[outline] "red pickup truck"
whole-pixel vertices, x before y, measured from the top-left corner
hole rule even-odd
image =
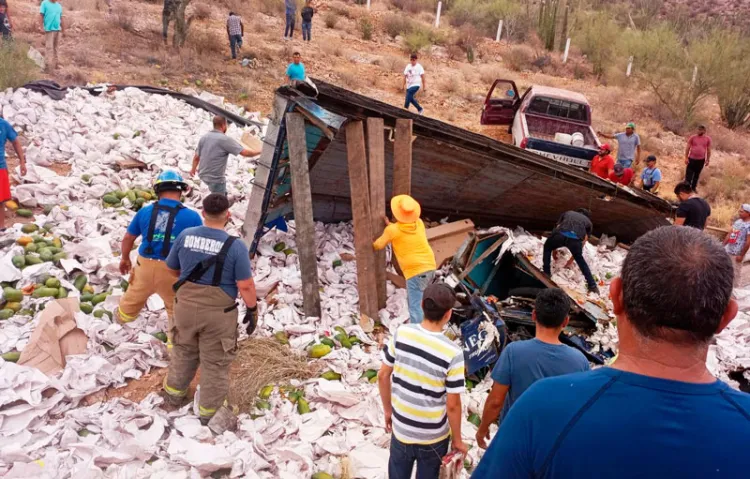
[[[512,133],[514,145],[567,164],[588,169],[601,144],[591,126],[591,108],[587,99],[580,93],[537,85],[532,86],[521,95],[515,83],[510,80],[499,79],[494,82],[487,95],[482,110],[481,125],[512,125],[510,129]]]

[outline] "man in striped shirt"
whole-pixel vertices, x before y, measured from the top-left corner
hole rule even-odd
[[[446,284],[431,284],[424,290],[423,301],[424,320],[419,324],[409,324],[399,327],[383,351],[383,362],[378,375],[380,393],[385,413],[386,430],[393,432],[389,465],[389,479],[410,479],[415,461],[417,465],[417,479],[430,479],[438,477],[442,459],[448,452],[450,443],[453,449],[466,453],[468,449],[461,439],[461,403],[460,394],[465,391],[463,351],[442,333],[450,318],[456,299],[454,291]]]
[[[238,51],[241,49],[244,35],[244,26],[240,16],[235,13],[230,11],[227,23],[227,33],[229,38],[232,57],[232,59],[236,59]]]

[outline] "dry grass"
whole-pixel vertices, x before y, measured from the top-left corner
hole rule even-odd
[[[508,68],[514,71],[522,71],[532,69],[534,58],[534,52],[532,48],[526,45],[514,45],[504,58],[504,61]]]
[[[134,18],[134,14],[132,9],[122,6],[117,6],[114,10],[109,20],[115,25],[124,31],[131,33],[135,33]]]
[[[355,72],[349,70],[342,69],[334,71],[339,78],[339,84],[345,88],[352,90],[356,90],[360,87],[362,82],[362,78]]]
[[[321,49],[325,54],[334,56],[338,57],[342,57],[344,53],[342,46],[338,42],[332,41],[321,44]]]
[[[338,23],[340,17],[336,12],[332,11],[328,11],[324,16],[324,22],[325,26],[329,29],[334,29]]]
[[[414,30],[414,22],[404,15],[394,14],[389,14],[381,19],[381,25],[384,31],[392,38],[410,33]]]
[[[709,202],[713,203],[723,198],[732,201],[740,201],[745,197],[750,186],[750,182],[748,179],[748,166],[745,162],[739,161],[728,160],[719,165],[712,164],[701,177],[699,188],[702,194]]]
[[[283,17],[285,10],[284,4],[284,0],[259,0],[256,4],[259,11],[266,14],[271,15],[277,15]]]
[[[206,57],[204,56],[226,53],[229,48],[223,38],[215,35],[209,31],[202,29],[195,28],[190,30],[186,44],[197,53],[199,57]]]
[[[376,64],[380,66],[385,70],[392,73],[402,73],[405,65],[405,60],[399,57],[390,55],[388,56],[382,57],[376,60]]]
[[[716,128],[712,128],[710,135],[712,139],[714,149],[730,153],[737,153],[741,155],[747,155],[750,150],[750,139],[748,139],[747,134],[741,134],[735,131],[730,130],[723,127],[718,127]]]
[[[306,358],[294,352],[287,346],[282,345],[275,340],[266,338],[252,338],[240,343],[240,347],[232,368],[229,397],[231,403],[239,406],[241,412],[248,412],[253,406],[260,390],[267,385],[283,385],[294,379],[299,380],[307,380],[320,374],[322,366],[316,363],[308,363]]]
[[[483,84],[491,85],[496,79],[504,77],[503,76],[502,72],[499,68],[490,66],[482,66],[479,70],[480,78]]]
[[[64,75],[69,85],[78,85],[82,86],[86,85],[87,81],[87,77],[84,72],[77,68],[74,67],[67,70]]]
[[[438,87],[439,91],[453,95],[458,94],[462,91],[463,83],[462,77],[461,79],[460,74],[455,74],[443,79],[438,83]]]
[[[38,67],[27,57],[28,45],[20,41],[12,42],[0,42],[0,69],[0,91],[9,88],[17,88],[35,79],[39,71]]]
[[[193,11],[193,17],[197,20],[204,21],[210,19],[212,15],[211,7],[207,4],[203,3],[199,3],[194,6]]]

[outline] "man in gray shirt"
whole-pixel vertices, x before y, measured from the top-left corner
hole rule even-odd
[[[228,127],[226,119],[220,116],[215,116],[213,120],[214,129],[200,139],[193,161],[191,176],[194,176],[197,170],[201,180],[207,184],[211,193],[227,194],[225,173],[229,154],[251,157],[259,155],[260,151],[244,148],[241,144],[227,136],[226,132]]]
[[[599,132],[599,135],[608,139],[614,139],[618,141],[617,163],[622,165],[625,168],[631,168],[634,161],[637,166],[640,162],[641,150],[641,143],[639,135],[635,133],[636,125],[632,121],[626,125],[625,132],[609,135]]]
[[[580,208],[575,211],[567,211],[560,218],[554,230],[544,243],[543,252],[543,272],[551,278],[551,260],[553,251],[563,247],[567,248],[580,269],[586,281],[589,292],[599,294],[598,286],[583,255],[583,249],[592,231],[593,227],[590,217],[591,213],[588,209]]]

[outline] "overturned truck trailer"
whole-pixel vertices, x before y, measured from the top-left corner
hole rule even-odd
[[[422,204],[423,218],[470,218],[479,226],[503,225],[511,227],[520,226],[532,231],[550,231],[563,211],[583,207],[590,209],[596,233],[616,236],[621,241],[630,242],[651,229],[668,224],[666,218],[672,214],[672,206],[664,200],[644,191],[621,187],[574,168],[472,132],[392,106],[315,79],[317,89],[283,87],[277,90],[274,108],[248,209],[245,236],[254,249],[264,226],[292,213],[291,183],[284,113],[297,112],[304,116],[314,220],[328,222],[352,219],[351,187],[347,159],[346,123],[380,117],[384,123],[385,163],[385,199],[392,197],[395,183],[404,182],[404,173],[394,174],[394,147],[397,120],[412,120],[411,168],[409,185],[411,194]]]

